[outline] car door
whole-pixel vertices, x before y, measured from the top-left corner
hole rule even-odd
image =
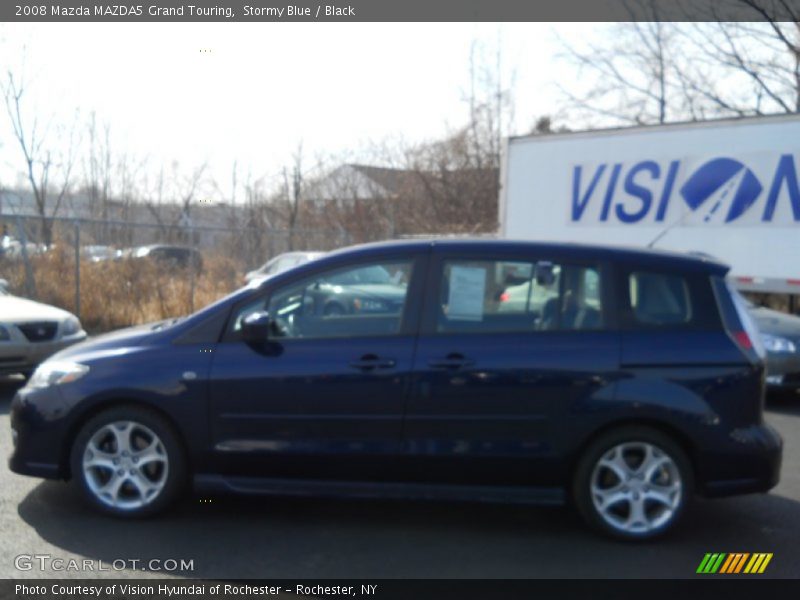
[[[212,427],[213,463],[218,472],[278,477],[339,478],[367,479],[389,477],[391,460],[401,451],[402,414],[407,395],[420,307],[419,291],[425,266],[425,253],[382,257],[320,267],[309,274],[278,276],[265,291],[233,308],[224,338],[214,353],[209,390]],[[386,277],[401,300],[383,303],[380,297],[361,298],[356,288],[329,283],[348,279],[349,274],[368,268]],[[272,315],[272,332],[262,345],[244,342],[239,332],[243,318],[254,312],[266,310]],[[333,299],[346,310],[333,313],[326,310]]]
[[[619,362],[619,334],[610,327],[607,295],[602,284],[603,266],[589,261],[565,261],[555,257],[500,254],[488,257],[475,254],[440,251],[433,254],[422,327],[414,367],[414,384],[405,419],[404,437],[418,477],[455,483],[508,484],[536,483],[544,485],[557,481],[571,414],[591,399],[612,394],[614,374]]]

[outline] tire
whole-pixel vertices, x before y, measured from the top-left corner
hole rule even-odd
[[[607,432],[590,444],[579,460],[574,476],[572,489],[574,502],[584,520],[594,529],[615,538],[625,540],[646,540],[658,537],[672,529],[681,518],[693,492],[693,473],[690,461],[682,448],[671,438],[658,430],[641,426],[627,426]]]
[[[92,507],[116,517],[133,518],[150,516],[162,511],[174,503],[184,490],[188,477],[187,461],[179,437],[167,421],[152,410],[139,406],[119,406],[104,411],[93,417],[82,427],[73,444],[71,452],[71,472],[85,499]]]

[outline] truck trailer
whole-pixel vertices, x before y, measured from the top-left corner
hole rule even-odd
[[[800,115],[781,115],[513,137],[508,140],[502,162],[499,219],[501,237],[561,242],[568,241],[622,245],[707,254],[731,265],[731,278],[742,291],[800,295]],[[795,308],[795,296],[791,296],[790,308]]]

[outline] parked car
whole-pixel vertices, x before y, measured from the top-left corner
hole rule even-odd
[[[766,351],[766,380],[768,388],[772,391],[800,392],[800,317],[756,305],[743,298],[754,321],[759,329],[761,341]]]
[[[0,257],[11,260],[21,260],[26,254],[30,257],[43,254],[48,251],[48,247],[43,244],[38,244],[29,242],[25,244],[9,236],[4,236],[0,241]]]
[[[321,278],[305,292],[304,298],[306,314],[314,314],[326,316],[362,313],[379,314],[400,314],[404,305],[408,280],[408,270],[401,267],[395,267],[394,275],[383,265],[373,265],[352,270]]]
[[[317,258],[323,255],[323,252],[287,252],[276,256],[257,269],[248,272],[245,276],[246,283],[268,277]]]
[[[144,259],[152,260],[162,266],[169,268],[185,269],[191,267],[196,271],[201,271],[203,266],[203,258],[199,251],[193,248],[184,246],[156,244],[130,249],[130,251],[120,253],[120,258],[127,258],[135,260]]]
[[[199,491],[560,503],[571,498],[590,526],[621,539],[649,539],[673,528],[695,493],[707,497],[767,491],[778,483],[783,441],[763,419],[764,363],[749,314],[724,279],[728,267],[710,260],[661,252],[519,242],[456,241],[376,243],[338,251],[244,288],[179,322],[119,331],[67,349],[45,362],[13,400],[10,419],[15,445],[9,466],[19,474],[75,480],[90,505],[119,517],[149,516],[173,504],[189,482]],[[350,279],[367,269],[385,270],[404,291],[401,310],[322,314],[316,307],[325,282]],[[527,277],[528,297],[548,299],[501,311],[504,289]]]
[[[83,257],[93,263],[103,262],[109,260],[113,260],[117,255],[117,251],[114,247],[106,245],[88,245],[81,248],[81,253]]]
[[[49,356],[66,347],[85,339],[86,335],[79,320],[71,313],[55,307],[11,295],[4,285],[0,285],[0,375],[12,373],[30,374],[37,365]]]

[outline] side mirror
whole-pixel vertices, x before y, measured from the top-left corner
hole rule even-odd
[[[248,343],[261,343],[266,341],[269,336],[272,319],[267,311],[258,311],[249,315],[242,321],[241,332],[243,340]]]

